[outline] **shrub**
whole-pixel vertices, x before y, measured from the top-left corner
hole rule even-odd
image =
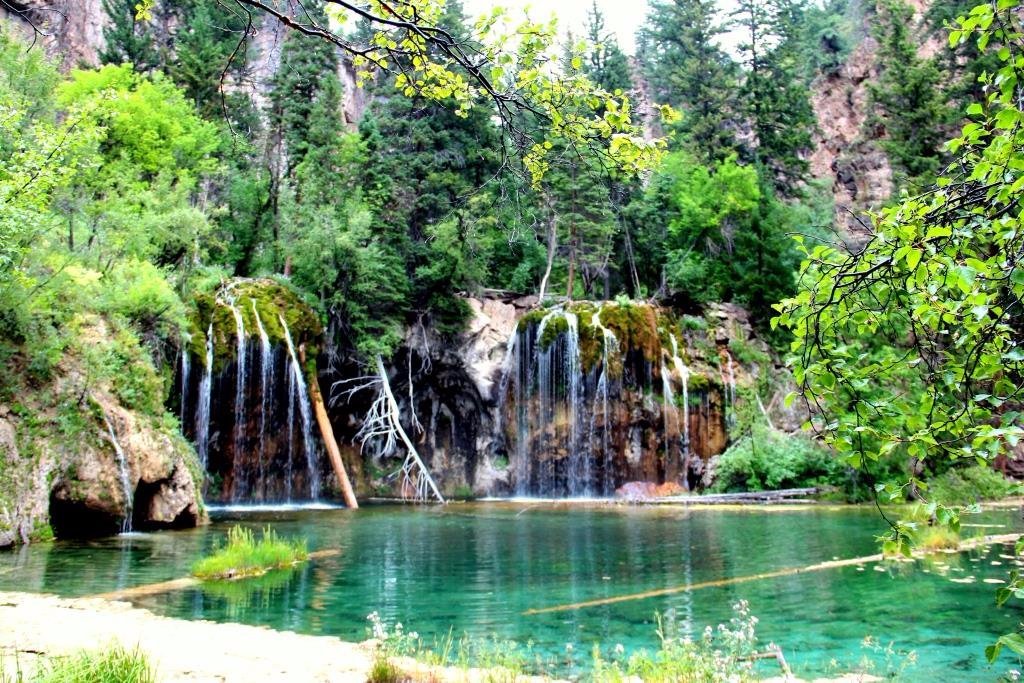
[[[845,484],[846,475],[845,468],[829,450],[804,435],[790,435],[762,426],[755,426],[749,432],[726,450],[719,458],[716,471],[716,479],[710,490],[717,492],[754,491],[817,486],[840,486]]]
[[[154,337],[162,340],[177,339],[187,324],[185,306],[161,270],[149,262],[132,259],[117,263],[103,279],[97,306],[99,311],[124,318],[144,337]]]
[[[1015,485],[998,472],[986,466],[974,465],[969,467],[951,469],[928,481],[927,498],[945,504],[965,504],[983,500],[992,500],[1006,497],[1015,491]]]
[[[261,538],[257,540],[252,530],[236,525],[229,530],[227,544],[219,549],[211,556],[201,559],[193,566],[192,574],[203,580],[232,579],[259,576],[272,570],[291,566],[309,558],[304,540],[286,541],[278,538],[275,532],[268,527],[263,529]]]

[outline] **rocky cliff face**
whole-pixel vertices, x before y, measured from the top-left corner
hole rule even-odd
[[[865,122],[869,114],[867,83],[878,75],[875,54],[878,45],[873,38],[866,38],[838,70],[818,77],[812,88],[812,104],[817,120],[817,129],[814,139],[815,147],[810,158],[811,173],[815,177],[829,180],[835,204],[835,228],[853,243],[861,242],[872,233],[865,215],[867,211],[878,208],[888,200],[892,192],[892,171],[887,157],[870,131],[865,131]]]
[[[103,46],[103,30],[108,21],[101,0],[18,0],[0,3],[0,20],[5,20],[24,34],[28,40],[40,40],[48,55],[66,71],[81,65],[96,65],[99,61],[99,52]]]
[[[861,243],[873,232],[866,213],[880,207],[890,200],[894,190],[892,166],[878,141],[884,138],[884,129],[867,127],[866,122],[870,114],[868,84],[879,77],[878,44],[865,25],[865,36],[837,70],[818,76],[811,88],[811,100],[817,121],[813,150],[809,158],[811,174],[829,183],[835,206],[834,225],[841,239],[853,246]],[[910,0],[909,4],[914,9],[913,30],[920,40],[917,51],[920,58],[931,58],[948,47],[943,32],[929,32],[923,20],[931,5],[931,0]]]

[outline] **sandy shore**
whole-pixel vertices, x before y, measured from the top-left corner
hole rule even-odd
[[[13,669],[15,660],[23,670],[32,668],[39,655],[58,655],[119,643],[130,649],[137,646],[146,653],[162,681],[322,681],[364,683],[374,657],[367,646],[342,641],[335,638],[304,635],[245,625],[190,621],[162,617],[125,603],[94,599],[62,599],[50,596],[18,593],[0,593],[0,652],[8,669]]]

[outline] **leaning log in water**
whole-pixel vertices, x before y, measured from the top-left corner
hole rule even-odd
[[[329,418],[324,405],[317,378],[313,375],[309,382],[309,390],[316,417],[327,452],[339,483],[343,497],[347,506],[352,509],[358,509],[359,506],[342,460],[340,450],[337,444]]]

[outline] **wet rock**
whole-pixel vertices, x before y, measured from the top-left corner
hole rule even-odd
[[[62,465],[50,494],[51,522],[57,536],[93,536],[114,533],[122,528],[122,522],[130,515],[133,529],[192,526],[202,521],[200,495],[187,463],[196,457],[181,437],[164,430],[156,421],[125,409],[110,394],[95,390],[92,397],[99,410],[105,415],[124,454],[130,499],[124,494],[119,461],[113,440],[104,425],[96,424],[97,438],[83,441],[62,459]]]

